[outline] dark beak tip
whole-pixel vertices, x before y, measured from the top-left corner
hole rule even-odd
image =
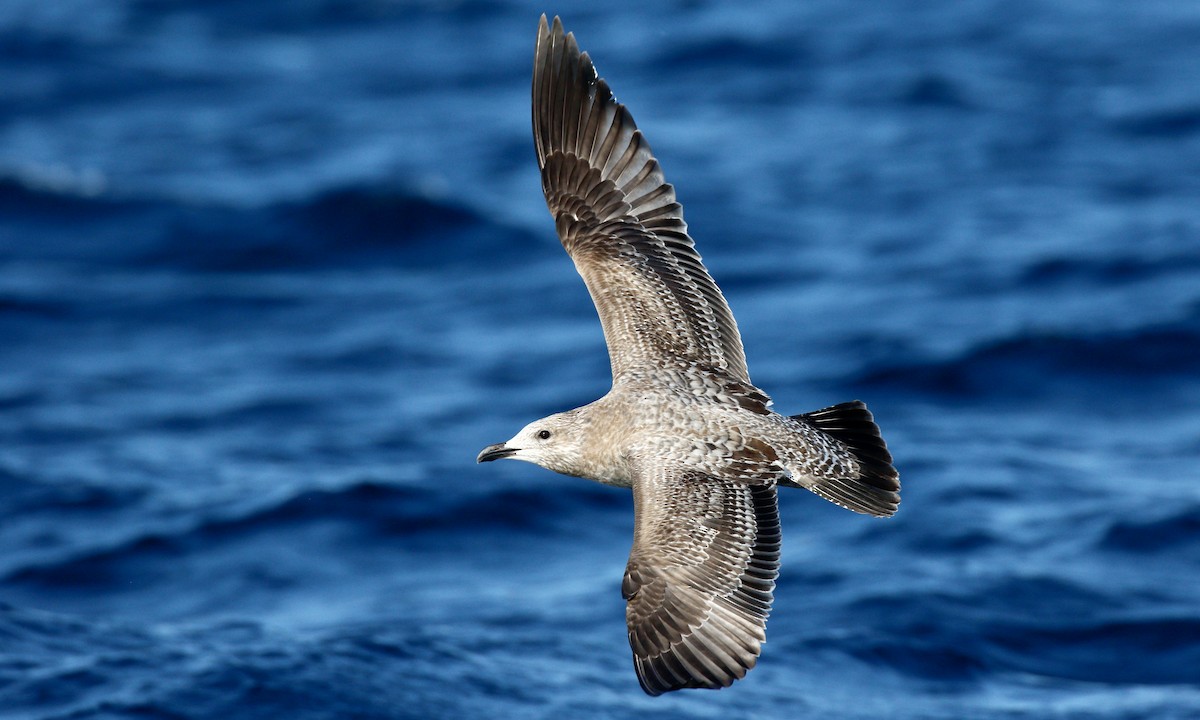
[[[511,456],[516,450],[506,447],[505,443],[497,443],[486,447],[477,455],[477,463],[493,461]]]

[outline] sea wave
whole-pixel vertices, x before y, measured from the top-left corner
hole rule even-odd
[[[952,357],[895,363],[883,361],[865,371],[858,379],[864,386],[901,391],[1001,400],[1014,397],[1018,387],[1022,396],[1064,388],[1074,391],[1082,385],[1095,387],[1098,382],[1126,378],[1138,380],[1138,387],[1148,390],[1162,388],[1163,384],[1192,379],[1200,363],[1200,318],[1200,314],[1186,319],[1128,330],[1104,332],[1030,332],[977,344]]]
[[[1166,685],[1200,681],[1200,649],[1192,640],[1200,629],[1200,620],[1190,616],[1157,613],[1147,617],[1130,599],[1057,577],[1033,576],[966,581],[958,590],[910,590],[856,597],[833,611],[832,631],[814,629],[800,632],[797,642],[808,650],[844,653],[879,669],[928,680],[970,681],[1008,672],[1099,683],[1124,681]],[[1129,668],[1128,657],[1140,658],[1137,668]]]
[[[170,268],[199,271],[240,272],[391,265],[417,269],[424,267],[451,268],[469,263],[476,252],[485,252],[489,258],[504,259],[531,241],[525,234],[470,208],[390,186],[354,186],[329,189],[300,200],[273,203],[265,206],[201,205],[165,198],[125,198],[33,185],[11,176],[0,182],[0,248],[26,259],[66,259],[143,268]],[[23,238],[35,231],[40,242],[30,245]]]
[[[556,535],[568,529],[577,519],[598,512],[624,511],[624,497],[583,482],[548,493],[539,487],[499,487],[491,491],[452,492],[366,481],[335,489],[300,490],[271,503],[234,516],[212,518],[183,527],[141,532],[104,548],[89,547],[60,558],[17,565],[0,576],[0,586],[43,589],[102,589],[120,586],[123,578],[135,577],[147,569],[146,563],[156,564],[211,552],[218,547],[258,545],[275,533],[282,534],[291,529],[339,523],[352,531],[357,547],[388,546],[408,540],[431,540],[441,536],[458,536],[467,528],[473,534],[489,535],[518,530],[523,536]],[[78,501],[111,509],[114,504],[141,500],[141,495],[97,490],[83,493]],[[39,501],[48,510],[61,511],[70,504],[58,493],[41,493],[25,498],[20,513],[36,513]]]
[[[1103,549],[1153,554],[1157,552],[1190,550],[1194,553],[1200,552],[1200,506],[1192,505],[1159,514],[1153,517],[1144,519],[1123,519],[1116,522],[1108,529],[1099,545]]]

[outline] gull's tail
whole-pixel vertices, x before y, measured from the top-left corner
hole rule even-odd
[[[857,477],[830,478],[802,486],[833,502],[856,512],[883,517],[894,515],[900,502],[899,474],[892,465],[893,459],[871,413],[863,402],[855,400],[804,414],[792,416],[792,419],[809,425],[831,436],[846,448],[856,460],[859,470]]]

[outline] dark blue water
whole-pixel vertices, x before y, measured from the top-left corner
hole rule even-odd
[[[1200,12],[1189,2],[702,2],[533,5],[516,2],[21,0],[0,4],[0,716],[7,718],[726,718],[1200,718]],[[514,462],[475,467],[475,453],[537,417],[593,399],[608,389],[607,354],[587,293],[558,244],[540,194],[529,129],[528,86],[537,16],[560,12],[645,130],[682,201],[702,253],[740,320],[753,377],[789,413],[862,397],[874,409],[903,474],[904,505],[889,522],[855,516],[799,490],[783,494],[784,564],[761,666],[730,690],[644,697],[631,670],[619,584],[631,539],[630,495]]]

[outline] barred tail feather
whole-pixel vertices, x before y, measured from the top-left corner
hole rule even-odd
[[[892,464],[893,460],[872,414],[864,403],[856,400],[791,417],[824,432],[843,444],[857,461],[859,468],[858,477],[827,479],[807,488],[831,501],[857,512],[884,517],[894,515],[900,501],[899,475]]]

